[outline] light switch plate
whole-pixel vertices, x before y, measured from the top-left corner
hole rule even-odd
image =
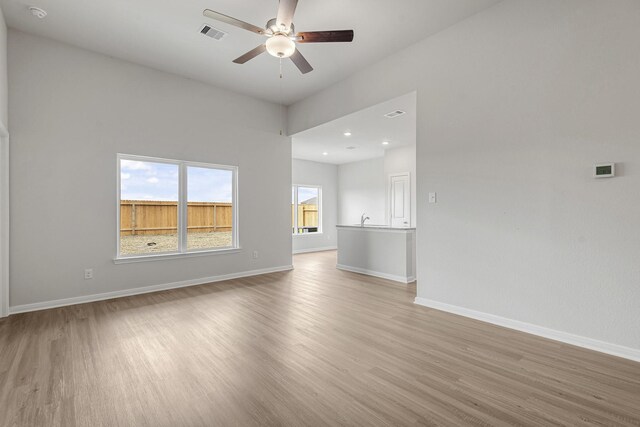
[[[437,203],[437,194],[434,192],[430,192],[429,195],[429,203]]]

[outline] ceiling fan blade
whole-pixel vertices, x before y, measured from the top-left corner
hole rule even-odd
[[[297,48],[294,53],[290,58],[301,72],[303,74],[305,74],[313,70],[313,68],[300,52]]]
[[[265,33],[265,30],[261,28],[256,26],[234,18],[206,8],[203,12],[203,16],[222,22],[256,33],[262,35]]]
[[[334,42],[352,42],[354,37],[354,30],[337,30],[335,31],[327,31],[305,32],[301,32],[296,34],[296,41],[299,43],[311,43]]]
[[[276,21],[278,28],[284,30],[288,31],[291,27],[293,20],[293,18],[298,1],[299,0],[279,0],[279,6]]]
[[[234,60],[232,61],[235,63],[239,64],[243,64],[261,54],[265,52],[266,50],[266,45],[264,44],[255,48]]]

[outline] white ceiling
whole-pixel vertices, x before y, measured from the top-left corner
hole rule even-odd
[[[276,0],[0,0],[9,27],[50,38],[122,59],[181,75],[262,99],[289,104],[306,97],[389,55],[394,51],[444,29],[494,4],[500,0],[300,0],[294,20],[297,31],[355,29],[354,43],[318,44],[304,44],[300,50],[316,70],[302,76],[289,59],[284,62],[284,86],[281,94],[278,76],[278,59],[265,54],[243,65],[233,64],[232,60],[263,42],[259,35],[202,17],[202,10],[209,8],[262,27],[268,19],[275,17],[278,4]],[[219,42],[198,33],[204,23],[227,32],[228,36]],[[40,21],[27,11],[28,5],[46,9],[48,16]]]
[[[383,156],[385,150],[415,144],[416,140],[416,92],[408,94],[373,106],[299,133],[292,136],[292,158],[326,163],[341,164],[374,158]],[[390,119],[383,116],[394,110],[403,110],[406,114]],[[351,136],[344,136],[346,131],[351,132]],[[383,146],[382,141],[388,141],[389,145]],[[356,147],[348,150],[347,147]]]

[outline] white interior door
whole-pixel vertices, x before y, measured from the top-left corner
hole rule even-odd
[[[390,176],[390,222],[392,227],[410,227],[411,221],[410,215],[411,210],[410,201],[410,177],[409,173],[404,173],[400,174],[395,174]]]

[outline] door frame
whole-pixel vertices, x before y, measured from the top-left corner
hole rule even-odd
[[[389,173],[387,177],[387,184],[388,188],[387,197],[388,203],[387,214],[389,215],[388,220],[388,224],[392,226],[392,216],[393,208],[392,204],[393,198],[393,190],[392,179],[395,177],[406,177],[408,186],[407,188],[408,194],[408,210],[407,215],[409,219],[408,224],[406,228],[411,228],[411,224],[413,219],[411,212],[412,208],[411,203],[411,172],[398,172],[396,173]]]
[[[9,315],[9,240],[10,236],[9,219],[10,212],[9,207],[10,198],[9,193],[9,134],[4,124],[0,121],[0,318],[5,317]]]

